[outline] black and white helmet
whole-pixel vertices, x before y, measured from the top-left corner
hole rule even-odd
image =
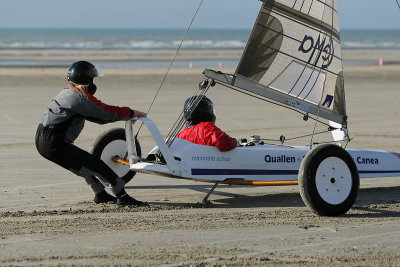
[[[198,98],[194,96],[187,99],[184,104],[184,117],[189,125],[195,125],[201,122],[211,122],[215,123],[216,117],[216,112],[215,107],[213,103],[210,99],[205,96],[200,96],[201,98],[197,105],[195,107],[196,98]]]
[[[86,61],[77,61],[70,66],[68,70],[67,79],[72,82],[76,84],[83,85],[88,85],[93,83],[93,78],[95,77],[99,77],[104,76],[104,75],[101,69],[97,66],[96,65]]]

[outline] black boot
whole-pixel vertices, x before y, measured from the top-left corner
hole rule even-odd
[[[122,206],[126,205],[141,206],[145,206],[148,204],[143,202],[142,202],[135,199],[127,194],[125,190],[124,189],[119,193],[117,195],[117,205]]]
[[[111,202],[115,203],[117,202],[117,198],[109,194],[104,190],[105,191],[103,191],[99,193],[95,194],[94,201],[94,202],[98,204],[100,203],[104,203]]]

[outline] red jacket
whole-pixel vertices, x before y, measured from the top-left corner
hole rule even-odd
[[[237,142],[236,139],[231,137],[217,127],[216,127],[214,123],[210,122],[202,122],[200,123],[188,128],[186,128],[181,132],[179,133],[177,137],[197,144],[211,146],[215,146],[221,151],[227,151],[231,150],[237,146]]]

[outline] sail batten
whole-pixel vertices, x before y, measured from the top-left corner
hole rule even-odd
[[[232,85],[289,106],[330,120],[341,124],[346,118],[346,114],[340,40],[340,30],[339,26],[336,0],[304,0],[300,1],[286,0],[264,0],[245,48],[232,80]]]
[[[313,27],[316,29],[320,29],[320,30],[332,35],[337,39],[340,39],[340,35],[339,31],[333,28],[331,24],[327,24],[308,15],[294,9],[278,3],[276,3],[274,7],[274,8],[277,12],[276,13],[281,13],[279,14],[285,15],[289,18],[293,17],[297,19],[297,23],[302,22],[304,26],[309,27]],[[274,10],[269,10],[273,13],[275,13]]]

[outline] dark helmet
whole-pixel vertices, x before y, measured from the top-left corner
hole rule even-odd
[[[88,85],[93,83],[93,78],[95,77],[99,77],[104,76],[104,75],[100,68],[97,66],[89,62],[85,61],[80,61],[73,63],[68,70],[67,79],[72,82],[77,84],[84,85]]]
[[[190,125],[195,125],[201,122],[211,122],[215,123],[216,117],[216,113],[215,108],[213,103],[210,99],[205,96],[201,96],[201,99],[195,107],[193,106],[194,102],[197,102],[195,97],[194,96],[189,98],[185,101],[184,108],[184,116],[187,121]]]

